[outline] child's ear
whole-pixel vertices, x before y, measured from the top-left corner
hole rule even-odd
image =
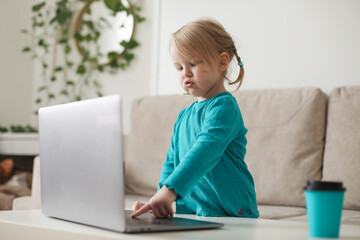
[[[222,72],[226,70],[230,62],[230,58],[228,53],[224,52],[222,52],[221,54],[220,52],[219,59],[219,65],[218,63],[219,71],[221,71]]]

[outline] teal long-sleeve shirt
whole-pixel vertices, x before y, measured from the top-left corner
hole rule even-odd
[[[164,185],[175,191],[177,195],[176,206],[176,213],[195,214],[202,216],[225,216],[258,217],[259,213],[257,209],[256,197],[253,178],[244,161],[247,140],[245,136],[247,132],[241,113],[235,98],[229,92],[223,92],[210,99],[194,103],[180,112],[175,124],[170,146],[160,176],[159,189]]]

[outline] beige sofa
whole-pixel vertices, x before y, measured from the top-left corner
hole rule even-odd
[[[248,143],[245,161],[254,177],[258,203],[261,218],[276,219],[286,219],[294,221],[306,221],[306,215],[304,189],[307,180],[330,180],[343,181],[346,189],[342,222],[352,224],[360,224],[360,86],[335,88],[328,96],[318,88],[310,88],[251,90],[241,90],[233,93],[237,100],[243,115],[245,124],[249,131],[247,135]],[[126,137],[125,152],[126,198],[125,208],[130,209],[134,201],[147,201],[156,191],[160,173],[169,145],[174,123],[180,110],[190,105],[195,99],[190,96],[153,96],[139,99],[133,102],[131,117],[131,134]]]
[[[332,180],[343,181],[346,188],[343,217],[343,222],[360,225],[360,87],[342,87],[334,89],[328,96],[319,89],[315,88],[307,88],[263,90],[241,90],[234,93],[242,112],[245,124],[249,131],[247,135],[248,142],[245,160],[254,178],[260,214],[261,218],[298,220],[306,221],[306,215],[304,190],[307,180]],[[195,99],[190,96],[157,96],[141,98],[135,101],[132,108],[131,131],[127,141],[125,162],[126,182],[128,198],[126,204],[129,209],[133,201],[139,199],[144,201],[156,191],[160,172],[169,144],[175,120],[179,111],[192,103]]]

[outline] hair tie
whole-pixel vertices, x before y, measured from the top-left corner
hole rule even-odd
[[[243,62],[241,61],[237,64],[241,67],[244,66]]]

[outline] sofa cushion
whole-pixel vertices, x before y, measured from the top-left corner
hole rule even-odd
[[[259,218],[268,219],[282,219],[292,217],[301,216],[306,214],[306,209],[302,207],[291,207],[285,206],[265,205],[258,205],[258,209],[260,213],[260,214]]]
[[[341,219],[341,223],[343,224],[356,225],[360,225],[360,211],[354,210],[343,210],[342,212]],[[283,220],[292,221],[297,221],[306,222],[307,220],[307,214],[299,216],[286,218]]]
[[[234,94],[242,111],[245,125],[248,129],[247,140],[248,138],[247,152],[245,160],[254,178],[258,204],[265,204],[299,206],[305,206],[304,187],[307,181],[313,179],[320,180],[321,176],[325,126],[327,96],[321,90],[314,88],[297,88],[293,89],[277,89],[259,90],[239,91]]]
[[[344,208],[349,209],[355,209],[360,210],[360,179],[359,175],[360,171],[360,86],[334,88],[329,97],[328,112],[328,120],[326,136],[326,143],[324,155],[324,160],[323,179],[328,180],[343,181],[346,189],[344,201]]]
[[[125,160],[126,191],[129,193],[151,196],[156,192],[162,166],[165,160],[167,151],[170,145],[170,142],[175,122],[180,111],[190,105],[195,99],[190,96],[160,96],[146,97],[135,100],[132,105],[131,122],[131,132],[127,140]]]

